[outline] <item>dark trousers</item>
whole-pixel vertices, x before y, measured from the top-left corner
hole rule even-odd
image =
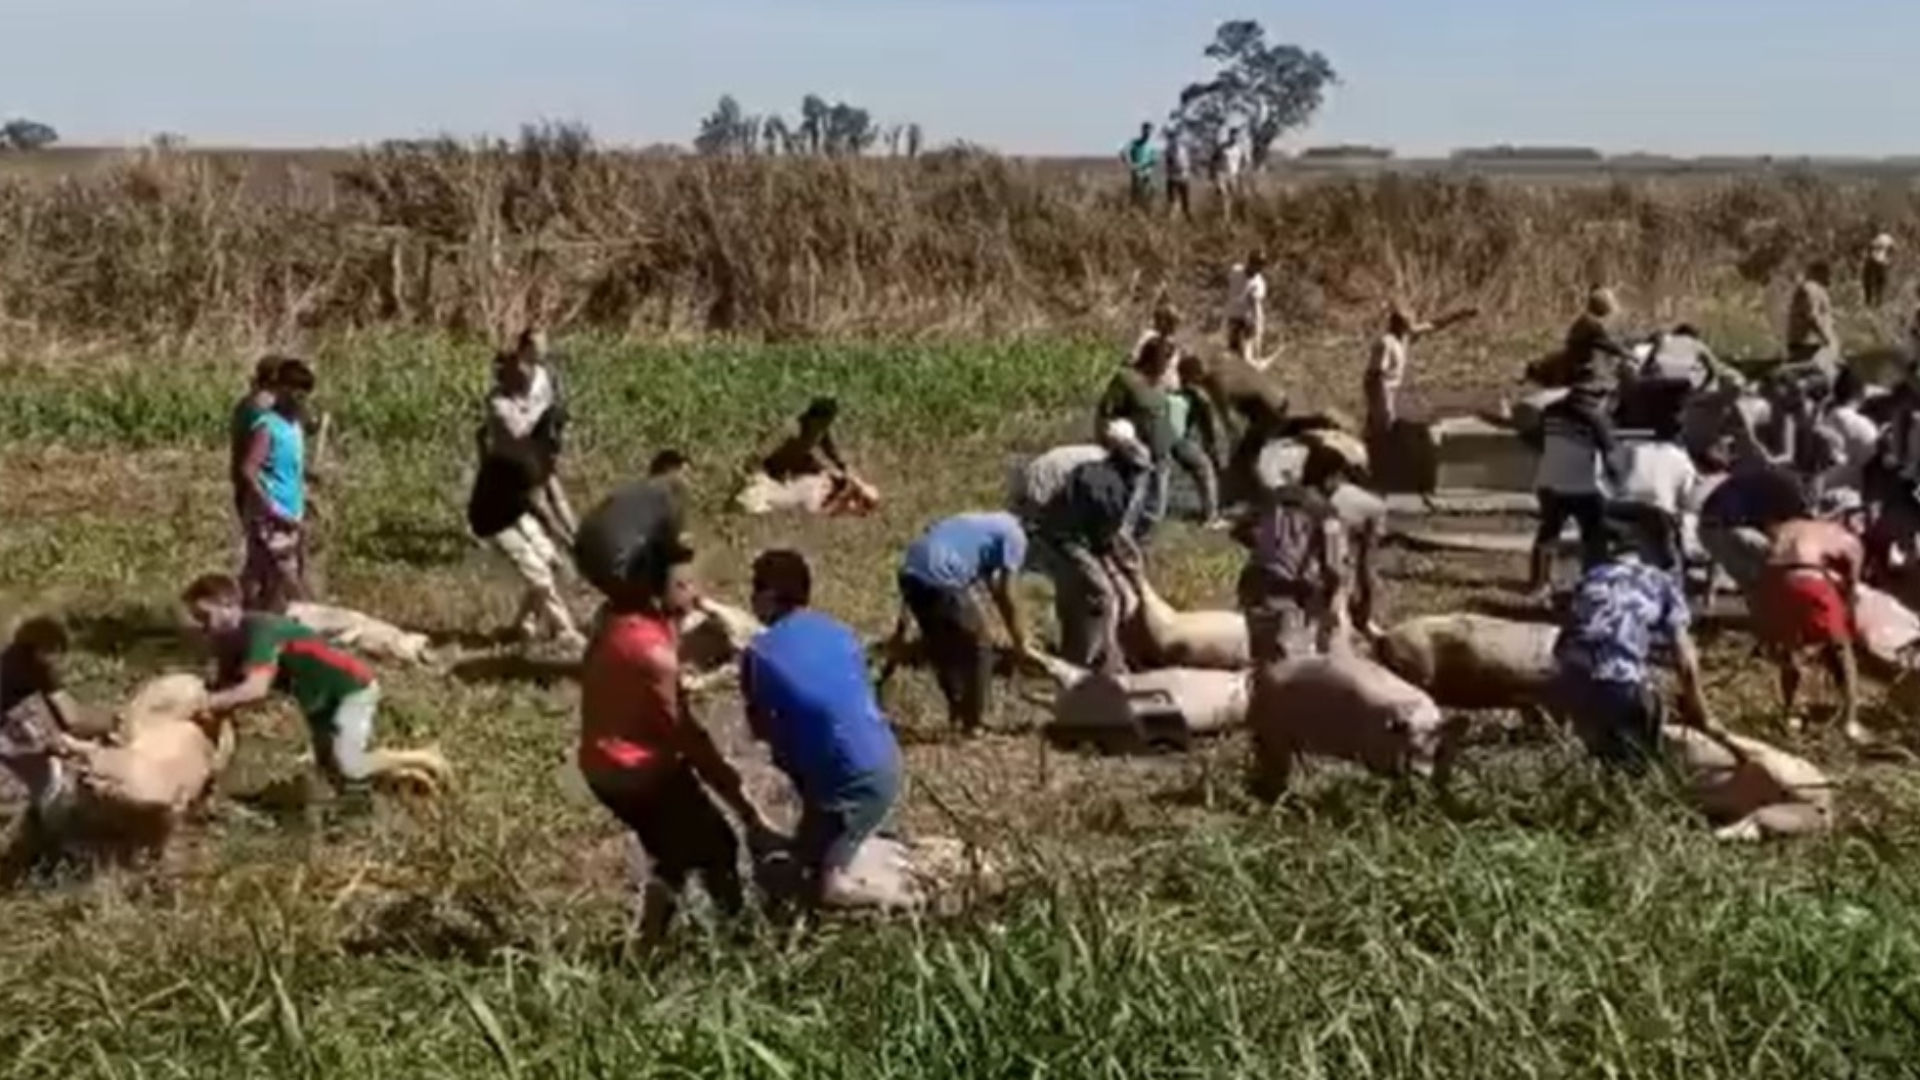
[[[1861,273],[1863,296],[1866,306],[1878,308],[1885,302],[1889,281],[1889,266],[1885,263],[1870,259],[1863,264]]]
[[[946,588],[926,583],[903,573],[897,581],[903,601],[921,631],[929,662],[948,708],[950,721],[966,732],[980,729],[989,706],[993,656],[985,620],[971,590]]]
[[[1634,774],[1643,773],[1658,753],[1665,706],[1656,692],[1642,683],[1598,682],[1582,672],[1564,671],[1557,678],[1551,693],[1557,710],[1567,719],[1591,755],[1610,767]]]
[[[1533,554],[1532,588],[1543,588],[1550,584],[1553,550],[1567,521],[1575,521],[1580,535],[1583,569],[1596,565],[1605,558],[1604,513],[1604,497],[1598,493],[1574,495],[1542,489],[1537,492],[1540,509],[1540,524],[1536,535]]]
[[[736,914],[744,908],[744,890],[738,864],[739,843],[733,828],[689,767],[681,766],[652,783],[630,784],[612,778],[588,776],[588,783],[596,798],[634,833],[649,858],[651,877],[675,892],[683,890],[691,876],[698,873],[715,904],[728,914]]]
[[[1191,219],[1190,190],[1189,182],[1184,179],[1169,179],[1166,184],[1167,200],[1170,211],[1177,210],[1183,218]]]

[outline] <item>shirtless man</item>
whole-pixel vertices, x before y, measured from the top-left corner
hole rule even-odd
[[[1756,632],[1778,666],[1781,691],[1791,725],[1799,725],[1793,713],[1800,682],[1797,653],[1817,648],[1842,694],[1841,720],[1846,737],[1859,746],[1873,741],[1858,719],[1858,673],[1852,644],[1856,634],[1853,598],[1865,556],[1860,540],[1838,523],[1801,517],[1781,523],[1772,530],[1770,551],[1755,596]]]

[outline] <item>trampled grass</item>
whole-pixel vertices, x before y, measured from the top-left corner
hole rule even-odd
[[[481,639],[514,605],[510,575],[462,534],[475,407],[486,354],[438,340],[368,337],[320,349],[323,395],[338,424],[319,555],[331,596],[444,639],[467,654],[448,676],[388,670],[387,738],[444,743],[461,771],[461,789],[434,814],[389,805],[362,822],[280,811],[256,797],[305,747],[295,719],[277,711],[251,723],[219,813],[154,877],[49,884],[0,899],[0,1059],[16,1077],[314,1076],[1193,1077],[1771,1077],[1912,1075],[1920,1048],[1920,789],[1903,769],[1858,764],[1823,736],[1801,745],[1845,779],[1846,832],[1827,843],[1722,849],[1657,784],[1621,794],[1597,782],[1571,748],[1550,740],[1475,749],[1462,776],[1467,813],[1390,806],[1381,785],[1340,768],[1317,769],[1294,804],[1257,812],[1238,793],[1243,748],[1231,740],[1186,759],[1104,760],[1043,753],[1019,727],[1039,715],[1013,686],[1001,690],[1001,731],[971,746],[947,743],[928,679],[903,675],[890,705],[909,742],[908,831],[964,835],[988,845],[1013,871],[1009,896],[959,916],[914,923],[833,925],[806,939],[726,943],[690,924],[669,956],[625,955],[625,839],[569,775],[575,697],[569,684]],[[801,547],[820,568],[820,605],[875,636],[891,625],[893,560],[914,532],[942,513],[996,504],[1010,457],[1079,434],[1113,351],[1101,345],[644,347],[568,341],[577,433],[570,483],[582,505],[666,444],[688,447],[699,464],[703,573],[718,594],[737,599],[751,554],[775,542]],[[54,363],[10,360],[0,436],[0,616],[51,606],[67,611],[82,643],[74,672],[85,695],[108,701],[154,670],[197,661],[172,625],[167,601],[183,578],[234,559],[220,442],[244,358],[193,355]],[[749,522],[721,513],[729,475],[766,433],[822,390],[842,398],[847,447],[889,498],[877,518],[832,522]],[[1520,566],[1395,557],[1388,567],[1393,612],[1432,611],[1511,591]],[[1176,525],[1160,547],[1155,570],[1179,603],[1228,602],[1233,558],[1221,539]],[[1737,633],[1708,642],[1713,701],[1735,727],[1775,733],[1769,680]],[[1320,401],[1346,399],[1356,348],[1290,352],[1290,381]],[[1483,360],[1507,346],[1468,339],[1432,351],[1429,368],[1492,388]],[[703,708],[770,800],[776,789],[724,696]]]

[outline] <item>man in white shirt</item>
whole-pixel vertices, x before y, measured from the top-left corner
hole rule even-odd
[[[1230,267],[1224,315],[1229,328],[1238,322],[1244,331],[1244,359],[1252,363],[1261,354],[1266,321],[1265,314],[1268,286],[1265,274],[1266,259],[1263,253],[1255,251],[1244,262]]]
[[[1222,143],[1216,147],[1214,155],[1214,179],[1216,190],[1219,196],[1224,216],[1231,218],[1234,204],[1242,194],[1242,179],[1246,168],[1248,155],[1239,131],[1229,128]]]
[[[1616,451],[1618,484],[1613,486],[1612,495],[1618,501],[1647,506],[1659,511],[1666,523],[1668,547],[1666,569],[1678,569],[1683,565],[1684,539],[1688,532],[1700,477],[1691,455],[1681,442],[1682,430],[1676,418],[1663,418],[1650,440],[1625,442]]]
[[[1880,433],[1879,427],[1860,410],[1865,397],[1865,383],[1850,370],[1841,372],[1831,405],[1819,419],[1817,426],[1820,435],[1830,445],[1835,463],[1823,472],[1816,481],[1816,498],[1855,502],[1863,496],[1866,470],[1879,451]]]

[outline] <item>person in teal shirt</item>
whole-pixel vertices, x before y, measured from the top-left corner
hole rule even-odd
[[[1151,123],[1142,123],[1137,137],[1129,142],[1123,150],[1123,159],[1130,170],[1132,198],[1136,205],[1147,206],[1152,200],[1154,171],[1157,164],[1157,154],[1153,146],[1153,128]]]
[[[246,525],[246,558],[240,580],[248,610],[284,613],[290,603],[306,598],[306,530],[307,488],[305,435],[301,423],[307,399],[317,382],[311,368],[303,361],[289,358],[280,364],[273,384],[273,407],[253,418],[247,452],[241,468],[243,514]]]

